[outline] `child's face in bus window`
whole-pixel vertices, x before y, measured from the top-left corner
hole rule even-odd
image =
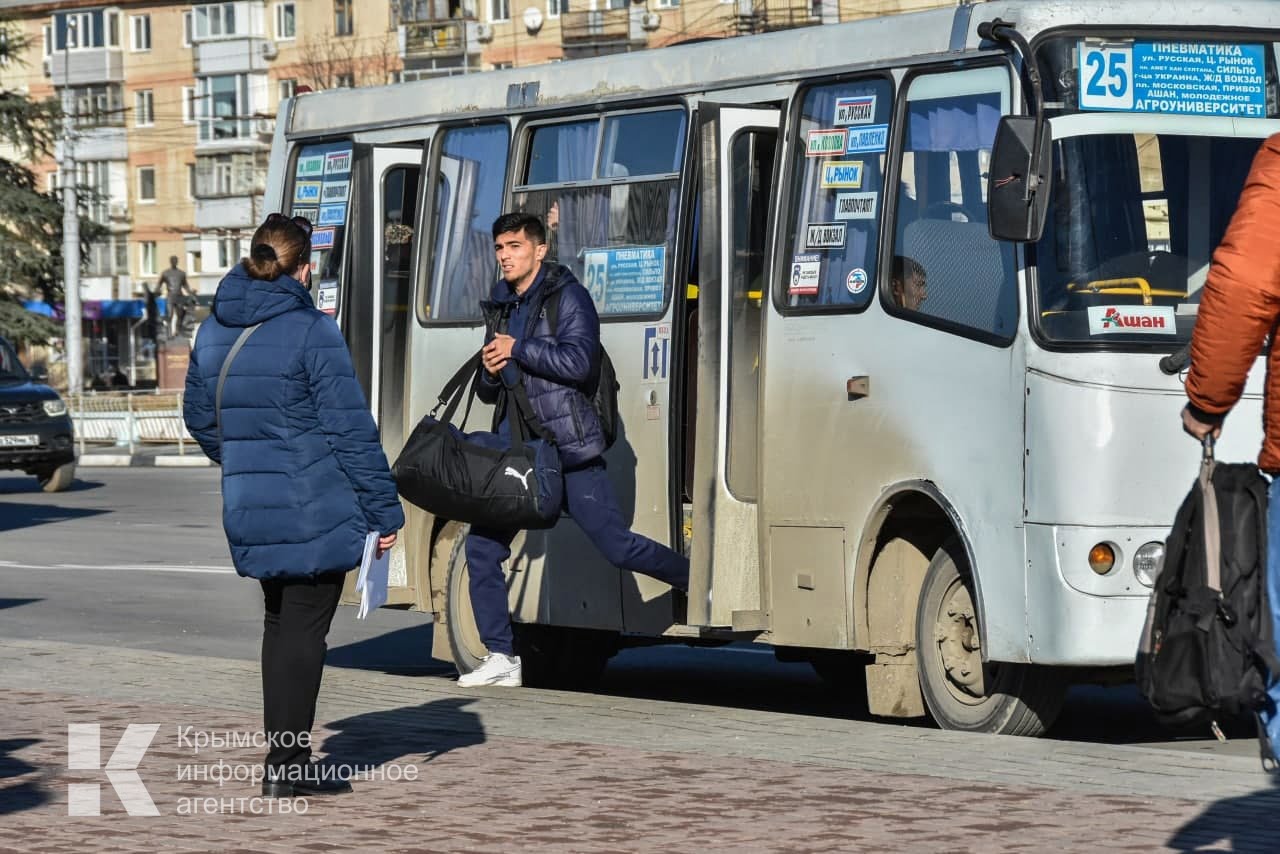
[[[891,282],[891,292],[895,300],[900,307],[913,311],[919,311],[922,304],[927,298],[927,285],[925,277],[920,275],[907,275],[904,280],[895,278]]]

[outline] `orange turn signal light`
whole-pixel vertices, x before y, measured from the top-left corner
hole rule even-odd
[[[1098,575],[1105,575],[1111,571],[1115,564],[1115,551],[1108,543],[1098,543],[1090,550],[1088,561],[1091,569]]]

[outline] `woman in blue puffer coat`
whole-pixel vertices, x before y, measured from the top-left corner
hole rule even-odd
[[[367,534],[379,532],[379,551],[391,548],[405,519],[377,431],[341,333],[332,318],[315,309],[309,294],[310,222],[273,213],[253,236],[250,255],[228,273],[218,287],[211,315],[200,327],[190,359],[184,405],[185,423],[207,455],[222,466],[223,523],[237,573],[259,580],[266,597],[262,660],[264,723],[268,744],[263,794],[278,797],[351,791],[348,781],[333,778],[310,760],[310,737],[326,651],[325,638],[340,597],[345,573],[360,565]]]

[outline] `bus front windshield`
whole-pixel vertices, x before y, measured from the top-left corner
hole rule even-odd
[[[1156,127],[1147,132],[1111,131],[1069,136],[1054,141],[1054,181],[1047,223],[1036,252],[1037,282],[1035,311],[1040,335],[1047,344],[1175,347],[1189,339],[1212,253],[1224,235],[1261,139],[1170,133]]]

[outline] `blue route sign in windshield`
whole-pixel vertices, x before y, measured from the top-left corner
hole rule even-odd
[[[1265,49],[1262,45],[1174,42],[1094,42],[1083,40],[1079,42],[1079,105],[1081,109],[1247,118],[1266,118]]]
[[[623,247],[608,249],[589,249],[584,252],[585,285],[601,314],[657,313],[663,309],[664,301],[665,245]]]

